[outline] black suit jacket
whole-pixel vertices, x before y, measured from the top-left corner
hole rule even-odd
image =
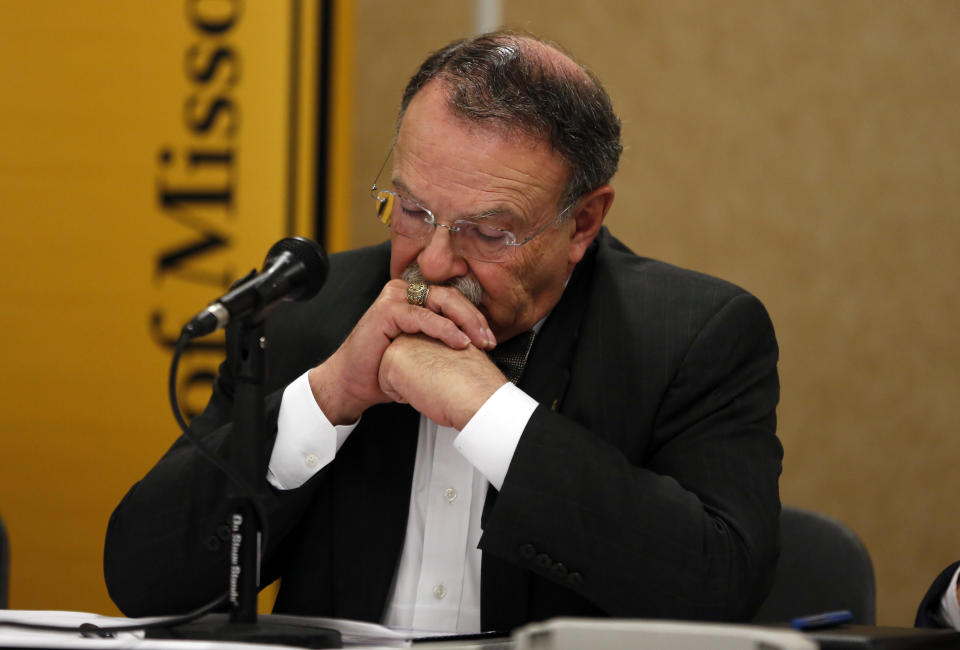
[[[490,488],[482,522],[482,628],[505,629],[558,615],[597,615],[725,620],[749,620],[769,589],[778,550],[778,487],[782,449],[775,435],[775,407],[778,401],[777,346],[771,323],[759,300],[729,283],[636,256],[603,230],[573,275],[561,299],[538,334],[519,385],[540,403],[526,426],[499,494]],[[416,447],[418,414],[404,405],[390,404],[370,408],[330,465],[299,489],[283,492],[264,488],[261,498],[270,520],[263,570],[265,583],[283,577],[275,611],[380,621],[402,548]],[[222,502],[226,482],[182,438],[124,499],[111,518],[105,553],[105,575],[112,598],[128,616],[184,611],[209,600],[223,587],[227,509]],[[333,256],[329,283],[313,301],[279,308],[267,323],[273,393],[268,400],[268,419],[274,430],[282,386],[333,352],[381,289],[388,276],[389,247],[384,245]],[[221,449],[229,434],[233,378],[224,367],[207,410],[194,423],[195,428]]]
[[[925,595],[918,609],[915,621],[915,627],[939,628],[950,627],[942,618],[940,614],[940,605],[942,597],[950,584],[954,573],[960,565],[960,561],[952,564],[939,574]]]

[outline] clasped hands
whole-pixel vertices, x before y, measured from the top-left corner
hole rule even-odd
[[[488,398],[507,381],[484,352],[495,347],[496,341],[483,314],[453,287],[432,286],[423,307],[408,304],[406,297],[407,282],[391,279],[334,355],[310,371],[309,379],[314,398],[333,425],[354,423],[366,409],[378,403],[391,402],[407,403],[440,425],[462,429]]]

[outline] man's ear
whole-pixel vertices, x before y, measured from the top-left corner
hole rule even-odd
[[[609,185],[604,185],[594,190],[580,199],[574,207],[574,213],[571,218],[575,228],[571,231],[571,238],[569,254],[569,263],[571,268],[580,261],[597,234],[602,225],[603,221],[613,202],[615,193],[613,188]]]

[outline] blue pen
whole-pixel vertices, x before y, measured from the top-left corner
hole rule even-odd
[[[853,618],[852,612],[848,610],[839,610],[837,611],[827,612],[809,616],[794,618],[791,622],[791,627],[798,630],[810,630],[819,629],[836,626],[851,622]]]

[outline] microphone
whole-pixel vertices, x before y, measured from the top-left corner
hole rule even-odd
[[[281,301],[305,300],[314,296],[325,283],[329,268],[327,257],[322,247],[312,240],[299,237],[281,239],[271,247],[265,259],[263,271],[244,279],[227,293],[213,302],[184,326],[181,335],[191,339],[206,335],[224,327],[234,319],[251,314],[259,314]]]

